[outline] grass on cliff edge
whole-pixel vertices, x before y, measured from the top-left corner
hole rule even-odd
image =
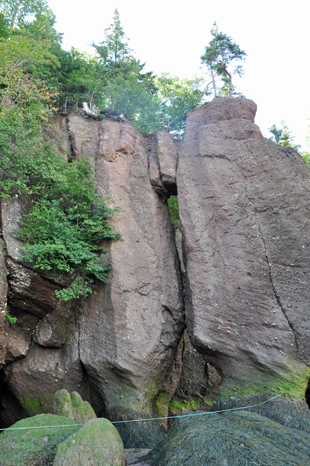
[[[57,292],[57,297],[65,301],[87,295],[93,291],[92,282],[96,279],[105,282],[110,265],[101,261],[98,256],[105,253],[100,245],[103,238],[119,239],[120,235],[114,232],[111,224],[108,219],[118,210],[108,206],[109,199],[102,198],[96,191],[93,172],[89,160],[83,156],[78,160],[66,161],[62,155],[57,152],[56,143],[46,135],[46,126],[30,108],[22,114],[17,108],[13,108],[8,112],[0,115],[0,197],[5,198],[22,195],[27,197],[31,206],[30,212],[22,218],[21,227],[15,234],[23,240],[26,251],[24,257],[33,267],[46,273],[71,277],[71,285]]]

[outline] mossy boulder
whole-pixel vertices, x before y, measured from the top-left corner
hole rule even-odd
[[[52,409],[54,414],[62,416],[65,416],[79,424],[83,424],[88,421],[97,417],[93,409],[90,404],[82,399],[80,395],[76,392],[72,392],[70,395],[67,390],[63,389],[56,392],[54,396],[53,401]]]
[[[304,466],[310,464],[310,434],[286,427],[263,416],[248,411],[239,411],[220,414],[208,414],[200,416],[180,418],[174,422],[166,440],[158,451],[154,450],[147,456],[152,456],[151,466],[247,466],[251,465],[262,466]]]
[[[87,465],[94,466],[124,466],[126,461],[123,443],[120,436],[114,426],[106,419],[101,418],[89,421],[77,432],[57,446],[57,453],[53,465],[56,466],[83,466]]]
[[[73,422],[66,417],[49,414],[41,414],[33,417],[24,419],[11,426],[10,429],[19,429],[17,430],[7,430],[0,434],[0,465],[11,466],[50,466],[53,462],[56,452],[56,446],[79,429],[79,426],[72,426]]]

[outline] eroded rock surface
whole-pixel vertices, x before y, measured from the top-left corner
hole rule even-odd
[[[178,156],[178,151],[177,144],[171,135],[165,131],[157,131],[154,139],[149,142],[149,170],[151,183],[155,191],[163,200],[167,199],[170,195],[177,195],[176,175]]]
[[[98,284],[96,295],[92,295],[83,305],[80,320],[80,358],[89,376],[106,401],[107,412],[114,417],[145,416],[152,412],[152,406],[160,391],[170,394],[162,409],[167,412],[169,399],[174,391],[179,377],[179,368],[177,364],[178,344],[184,326],[182,298],[178,260],[174,242],[174,233],[167,209],[152,188],[148,174],[147,142],[135,128],[128,124],[110,121],[94,122],[88,126],[78,116],[70,120],[70,129],[74,135],[76,147],[82,149],[79,133],[89,142],[85,143],[82,150],[92,157],[98,189],[104,197],[110,196],[121,210],[113,218],[114,229],[122,234],[122,240],[107,243],[108,259],[112,266],[107,285]],[[92,128],[97,124],[97,132]]]
[[[184,326],[183,304],[178,260],[174,240],[174,234],[167,208],[154,190],[150,181],[148,151],[149,138],[144,138],[131,124],[105,120],[101,122],[83,119],[80,115],[73,115],[62,121],[59,117],[55,121],[58,132],[57,139],[59,148],[69,160],[85,155],[89,156],[94,170],[98,191],[105,197],[111,197],[120,210],[112,219],[116,230],[122,234],[122,240],[103,244],[109,254],[101,259],[112,264],[107,284],[97,283],[97,294],[86,299],[78,311],[78,302],[67,304],[55,300],[55,290],[60,289],[62,281],[54,277],[42,276],[21,260],[23,249],[20,241],[12,232],[17,228],[22,214],[27,211],[29,201],[19,197],[4,202],[2,210],[3,229],[7,244],[7,265],[9,272],[9,303],[12,314],[17,317],[17,324],[11,327],[10,348],[6,350],[6,362],[2,378],[8,390],[16,398],[27,415],[51,411],[53,394],[61,388],[78,392],[95,407],[98,413],[107,413],[111,419],[149,417],[158,413],[167,414],[169,401],[177,385],[181,369],[181,355],[178,346]],[[157,147],[162,146],[158,166],[170,187],[175,186],[176,150],[170,134],[158,135]],[[148,436],[143,425],[135,437]],[[155,436],[163,434],[153,422]],[[163,147],[165,139],[169,142],[166,155]]]
[[[187,282],[186,315],[190,338],[194,346],[208,362],[215,365],[223,376],[222,396],[227,396],[230,390],[252,393],[267,390],[280,390],[302,395],[306,387],[306,370],[310,349],[308,309],[310,290],[308,285],[310,252],[309,244],[309,172],[301,156],[290,148],[284,148],[263,137],[254,122],[255,102],[242,99],[216,98],[210,103],[189,113],[184,142],[180,150],[177,179],[179,204],[186,252]]]

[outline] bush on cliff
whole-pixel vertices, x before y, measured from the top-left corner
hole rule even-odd
[[[120,235],[112,231],[112,227],[108,219],[116,210],[107,205],[107,199],[103,199],[96,191],[93,174],[89,161],[86,157],[68,162],[58,153],[51,139],[47,137],[39,114],[33,108],[22,110],[16,106],[0,114],[0,169],[2,173],[0,184],[0,197],[7,197],[17,193],[25,193],[32,198],[32,209],[22,220],[20,230],[16,233],[24,241],[26,252],[24,258],[36,268],[47,273],[68,275],[72,277],[73,283],[67,288],[56,293],[60,299],[67,300],[87,295],[92,291],[91,284],[95,278],[104,282],[110,265],[101,263],[98,255],[105,252],[99,245],[104,238],[118,239]]]

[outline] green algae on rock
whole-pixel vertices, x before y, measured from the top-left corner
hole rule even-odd
[[[69,436],[70,436],[81,427],[71,425],[75,423],[66,417],[49,414],[41,414],[30,418],[23,419],[15,424],[9,429],[18,428],[21,430],[7,430],[0,434],[0,465],[11,466],[27,466],[31,465],[42,466],[47,466],[51,465],[56,453],[56,446]],[[20,428],[27,427],[27,429],[20,429]]]
[[[106,419],[101,418],[88,421],[81,429],[58,445],[57,452],[53,465],[58,466],[66,465],[67,466],[82,466],[86,465],[99,466],[125,466],[126,461],[123,443],[115,427]]]
[[[70,396],[69,391],[63,389],[56,392],[53,399],[53,413],[58,415],[65,416],[75,421],[76,423],[83,424],[88,421],[97,417],[91,405],[87,401],[83,401],[80,395],[76,392],[72,392]]]

